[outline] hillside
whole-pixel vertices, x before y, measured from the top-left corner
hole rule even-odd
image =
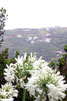
[[[53,27],[49,28],[36,29],[32,29],[24,28],[23,30],[23,28],[11,30],[7,30],[4,35],[3,38],[4,36],[4,41],[3,41],[1,49],[0,47],[0,51],[1,51],[6,48],[9,48],[10,57],[12,57],[14,54],[16,50],[20,50],[18,51],[22,54],[26,52],[28,53],[33,52],[36,54],[37,54],[38,58],[39,56],[43,56],[44,59],[48,61],[52,59],[55,59],[56,60],[63,52],[64,45],[67,44],[67,29],[66,27],[62,28],[64,27]]]

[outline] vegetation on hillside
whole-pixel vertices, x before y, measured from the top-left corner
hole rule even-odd
[[[32,52],[37,54],[38,57],[43,56],[43,60],[44,59],[47,61],[49,61],[53,58],[55,60],[59,59],[57,58],[61,56],[64,51],[63,49],[65,44],[66,44],[67,38],[67,28],[64,28],[60,27],[58,28],[49,28],[49,30],[46,30],[46,28],[40,29],[26,29],[20,28],[22,29],[7,30],[4,35],[4,40],[1,48],[0,49],[0,53],[3,49],[8,48],[9,48],[9,54],[10,54],[9,56],[10,58],[14,56],[15,51],[17,50],[21,53],[19,54],[24,54],[25,52],[30,53]],[[63,28],[63,32],[62,30]]]

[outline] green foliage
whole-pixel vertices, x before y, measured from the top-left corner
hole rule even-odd
[[[62,71],[62,75],[64,72],[64,75],[67,71],[67,45],[65,45],[64,49],[66,53],[63,54],[62,58],[59,58],[58,61],[60,63],[58,63],[60,71]],[[66,78],[66,80],[67,80],[67,79]]]
[[[18,50],[17,52],[16,50],[15,56],[17,59],[18,55],[20,55]]]
[[[48,65],[54,69],[56,68],[56,64],[54,60],[51,60],[50,64]]]
[[[59,64],[58,64],[61,69],[64,65],[64,61],[65,63],[64,58],[65,57],[62,57],[58,59]]]
[[[67,52],[67,43],[64,48],[65,52]]]
[[[9,64],[10,63],[8,59],[8,49],[4,49],[6,50],[2,51],[2,53],[0,53],[0,84],[4,82],[2,82],[4,78],[4,77],[3,73],[5,68],[6,68],[6,64]]]

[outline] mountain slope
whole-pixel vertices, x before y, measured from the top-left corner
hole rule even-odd
[[[48,61],[52,59],[52,58],[57,59],[63,52],[64,45],[67,44],[67,28],[57,27],[51,27],[51,28],[35,29],[29,29],[27,28],[23,29],[23,28],[11,30],[7,30],[4,35],[4,42],[2,43],[2,47],[0,48],[0,52],[1,51],[6,48],[9,48],[10,57],[12,57],[17,49],[18,50],[20,51],[20,54],[22,54],[26,52],[28,53],[33,52],[36,54],[37,54],[38,58],[39,56],[43,56],[44,59]]]

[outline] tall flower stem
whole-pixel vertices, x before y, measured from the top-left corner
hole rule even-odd
[[[44,88],[40,97],[40,101],[42,101],[42,97],[43,97],[45,91],[45,93],[46,101],[50,101],[49,100],[47,92],[47,89],[45,85],[45,88]]]
[[[50,101],[49,100],[47,92],[48,90],[46,86],[45,85],[45,90],[44,88],[45,93],[46,101]]]
[[[22,101],[25,101],[26,93],[26,88],[25,90],[24,88],[23,93]]]
[[[40,101],[42,101],[42,99],[44,92],[44,88],[40,97]]]

